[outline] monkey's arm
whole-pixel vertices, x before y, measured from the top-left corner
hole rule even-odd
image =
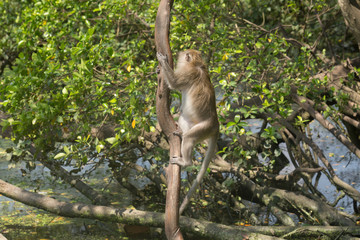
[[[168,84],[171,89],[177,89],[176,83],[176,79],[175,74],[172,68],[169,66],[167,56],[162,54],[159,52],[157,52],[157,57],[163,71],[164,76]]]

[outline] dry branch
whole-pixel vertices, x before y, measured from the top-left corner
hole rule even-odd
[[[254,202],[270,207],[275,216],[286,225],[293,225],[292,221],[282,213],[282,211],[295,212],[300,213],[315,222],[319,222],[326,225],[340,225],[353,226],[355,223],[355,219],[350,219],[341,212],[322,201],[311,196],[308,197],[298,192],[294,192],[276,188],[260,186],[252,181],[244,174],[237,170],[242,170],[235,168],[228,164],[227,170],[224,165],[221,169],[224,171],[226,170],[235,174],[238,179],[239,189],[240,189],[239,194],[242,198]]]
[[[306,98],[298,95],[294,93],[291,94],[293,100],[300,106],[304,109],[315,119],[325,128],[331,133],[342,143],[352,152],[358,157],[360,158],[360,149],[359,149],[341,133],[341,131],[336,128],[332,123],[324,118],[324,116],[317,111],[311,106],[311,102]]]
[[[293,126],[279,115],[276,115],[268,114],[268,117],[273,119],[275,120],[285,127],[294,134],[296,135],[296,138],[301,140],[311,147],[314,152],[320,159],[329,172],[331,176],[330,181],[334,183],[337,188],[343,190],[351,197],[356,201],[360,201],[360,192],[358,191],[353,187],[341,180],[336,174],[333,168],[330,163],[326,158],[321,149],[309,138],[304,134],[299,131]]]
[[[50,162],[51,161],[40,160],[42,164],[44,164],[45,167],[49,168],[52,174],[60,178],[73,187],[89,199],[95,204],[98,205],[110,205],[110,203],[106,198],[105,196],[99,193],[92,188],[88,185],[83,182],[78,176],[74,176],[70,174],[61,166]]]
[[[117,222],[132,225],[141,225],[155,227],[164,227],[164,214],[135,210],[137,209],[122,209],[105,206],[99,206],[77,203],[68,203],[56,200],[56,199],[21,189],[0,179],[0,193],[5,196],[30,206],[36,207],[61,216],[76,218],[84,218],[97,219],[103,221]],[[188,232],[201,236],[205,236],[209,239],[217,240],[218,239],[262,239],[267,240],[279,238],[273,237],[254,232],[248,232],[245,228],[233,227],[220,224],[217,224],[206,221],[202,221],[186,217],[181,217],[181,226]]]

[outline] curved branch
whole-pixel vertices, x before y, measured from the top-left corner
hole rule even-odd
[[[165,214],[165,231],[168,239],[183,239],[183,237],[179,227],[179,209],[180,181],[181,167],[175,164],[169,164],[167,171],[167,188]],[[160,70],[158,77],[158,85],[156,103],[157,118],[160,126],[169,139],[170,151],[170,156],[180,156],[180,137],[173,134],[176,130],[176,124],[170,113],[169,89]],[[155,42],[157,51],[168,56],[169,65],[173,67],[173,62],[169,42],[170,15],[173,2],[173,0],[161,0],[156,17],[155,30]]]

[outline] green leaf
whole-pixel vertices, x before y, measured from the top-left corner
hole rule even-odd
[[[245,134],[245,129],[243,128],[241,128],[239,132],[240,136],[241,135]]]
[[[58,116],[57,119],[58,124],[59,123],[63,123],[64,121],[62,116]]]
[[[86,155],[84,157],[83,155],[82,161],[85,165],[88,161],[88,159]]]
[[[68,91],[65,86],[62,90],[62,94],[67,95],[68,93]]]
[[[104,147],[104,145],[100,144],[96,146],[96,150],[99,154],[101,151]]]
[[[275,157],[276,157],[280,156],[282,152],[280,151],[282,150],[276,149],[275,149],[274,153]]]
[[[91,28],[89,28],[87,34],[90,38],[93,34],[95,30],[95,27]]]
[[[228,127],[226,128],[228,128],[237,124],[234,122],[228,122],[226,126]]]
[[[27,41],[23,40],[20,40],[22,41],[18,42],[18,47],[22,47],[25,43]]]
[[[113,57],[113,54],[114,52],[112,47],[108,47],[107,50],[107,54],[108,52],[109,57]]]
[[[118,141],[115,137],[112,137],[108,138],[105,140],[111,144],[113,144],[117,142]]]
[[[255,44],[256,48],[262,48],[263,46],[264,45],[260,42],[258,42]]]
[[[63,148],[66,154],[69,154],[70,152],[69,148],[67,146],[63,146],[65,147]]]
[[[54,159],[58,159],[62,158],[66,156],[66,154],[61,152],[62,153],[58,153],[54,158]]]
[[[225,80],[221,80],[220,79],[219,84],[225,86],[227,85],[227,81]]]
[[[109,102],[114,104],[115,102],[116,104],[117,100],[118,99],[114,98],[109,101]]]

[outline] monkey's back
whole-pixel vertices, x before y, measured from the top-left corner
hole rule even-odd
[[[199,122],[203,121],[210,117],[211,118],[217,118],[216,109],[216,103],[214,87],[210,81],[208,72],[203,68],[197,68],[192,70],[192,81],[191,86],[187,89],[182,90],[182,102],[184,103],[181,107],[181,114],[184,114],[185,117],[189,119],[195,124]]]

